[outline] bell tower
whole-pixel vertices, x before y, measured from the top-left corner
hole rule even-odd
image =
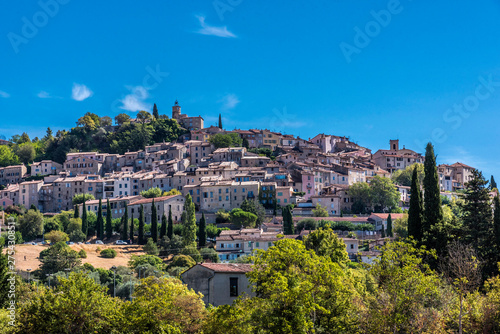
[[[180,119],[181,111],[181,106],[179,106],[179,104],[177,100],[176,99],[174,106],[172,108],[172,119]]]

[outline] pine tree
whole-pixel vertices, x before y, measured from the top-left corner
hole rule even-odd
[[[79,218],[79,210],[78,205],[74,205],[74,213],[73,217],[75,218]]]
[[[85,199],[83,203],[82,216],[82,231],[85,235],[86,239],[87,238],[88,230],[88,221],[86,208],[86,204]]]
[[[384,230],[384,225],[382,225],[381,234],[381,238],[386,238],[385,229]]]
[[[223,129],[222,123],[221,114],[219,114],[219,120],[218,127],[221,129]]]
[[[97,238],[101,240],[103,239],[103,235],[104,221],[102,213],[102,201],[103,200],[99,199],[98,213],[97,217],[96,226],[97,234]]]
[[[201,248],[205,247],[206,245],[207,234],[206,229],[206,220],[204,214],[203,212],[199,224],[198,242],[198,246]]]
[[[422,196],[420,186],[418,180],[417,167],[415,166],[412,177],[410,193],[410,205],[408,213],[408,235],[413,237],[419,244],[422,240],[422,214],[423,216],[422,207]]]
[[[168,223],[167,233],[167,237],[171,240],[173,236],[173,223],[172,214],[171,210],[169,210]]]
[[[393,237],[392,224],[392,219],[391,214],[389,214],[387,220],[387,236],[389,237]]]
[[[496,188],[497,189],[498,189],[497,186],[496,182],[493,175],[491,175],[490,184],[490,189],[492,190]]]
[[[124,214],[122,217],[122,240],[127,240],[128,236],[128,212],[127,203],[125,203]]]
[[[106,235],[107,239],[110,239],[112,236],[112,216],[110,204],[109,199],[107,199],[106,218]]]
[[[155,120],[158,120],[159,118],[159,114],[156,104],[154,104],[153,109],[153,116]]]
[[[440,240],[439,240],[437,231],[444,223],[443,213],[440,194],[439,182],[434,151],[432,144],[429,142],[427,145],[426,150],[424,168],[424,173],[425,173],[423,182],[424,190],[424,217],[422,227],[424,243],[428,249],[436,249],[439,257],[447,246]]]
[[[290,206],[286,206],[283,210],[283,222],[284,234],[287,235],[291,235],[294,233],[293,218],[291,208]]]
[[[160,229],[160,241],[166,235],[167,231],[167,218],[165,214],[163,214],[162,217],[162,223]]]
[[[151,227],[151,234],[153,241],[153,242],[157,243],[158,241],[158,221],[156,205],[155,206],[154,198],[153,198],[151,210],[152,214]]]
[[[138,243],[140,244],[144,244],[144,208],[142,204],[141,203],[139,210],[139,222],[138,239]]]
[[[184,208],[183,221],[182,220],[183,225],[182,236],[183,238],[184,246],[191,246],[195,244],[196,240],[196,225],[195,206],[190,195],[191,194],[187,194],[185,198]]]
[[[131,216],[130,227],[129,234],[129,238],[133,244],[134,240],[134,218],[132,213]]]

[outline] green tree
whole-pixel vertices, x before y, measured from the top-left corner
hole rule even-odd
[[[199,229],[198,238],[198,247],[201,248],[205,247],[206,243],[207,236],[206,225],[206,220],[203,212],[199,224],[199,226],[198,231]]]
[[[497,189],[498,189],[497,186],[496,182],[493,175],[491,175],[490,184],[490,190]]]
[[[167,237],[170,239],[172,239],[173,233],[173,224],[172,213],[170,209],[169,211],[168,220]]]
[[[349,187],[348,192],[349,196],[353,198],[352,211],[356,213],[364,213],[371,210],[372,206],[371,201],[371,189],[369,184],[365,182],[356,182]]]
[[[145,198],[155,198],[160,197],[162,196],[162,192],[160,188],[156,187],[154,187],[147,190],[141,192],[140,195]]]
[[[439,241],[435,232],[444,223],[443,213],[441,205],[439,182],[433,145],[429,142],[426,148],[424,171],[425,174],[423,182],[424,192],[424,216],[422,228],[424,243],[428,249],[438,249],[438,255],[444,251],[446,245],[438,245]]]
[[[12,150],[9,146],[5,145],[0,145],[0,167],[4,167],[19,164],[19,158]]]
[[[55,243],[60,241],[64,241],[64,242],[69,240],[69,238],[67,234],[61,231],[52,231],[50,232],[45,234],[44,236],[44,240],[48,240],[52,243]]]
[[[388,178],[376,176],[370,181],[371,197],[371,202],[375,209],[375,211],[379,211],[386,212],[386,208],[390,212],[391,208],[397,208],[400,198],[400,193],[392,182],[392,180]]]
[[[24,216],[19,219],[19,229],[22,235],[23,239],[29,241],[34,239],[38,236],[42,234],[43,222],[43,216],[40,212],[33,210],[29,210]]]
[[[157,120],[160,118],[159,115],[158,109],[156,103],[154,103],[153,110],[153,117],[156,121]]]
[[[214,145],[215,148],[240,147],[242,146],[242,140],[240,136],[236,133],[229,133],[225,134],[219,133],[215,135],[211,137],[210,136],[209,142]]]
[[[235,208],[230,212],[231,218],[231,222],[235,225],[239,227],[246,228],[255,226],[257,220],[257,216],[254,214],[250,212],[243,211],[242,209]]]
[[[129,238],[133,244],[134,240],[134,229],[135,231],[134,227],[134,221],[133,214],[131,214],[130,226],[129,233]]]
[[[16,150],[16,154],[19,158],[19,159],[22,163],[27,164],[31,163],[34,159],[36,154],[34,146],[32,143],[24,143],[20,145],[19,145]]]
[[[434,326],[442,325],[440,321],[436,321],[436,309],[439,309],[441,298],[443,292],[440,288],[440,278],[423,262],[423,258],[429,256],[435,256],[432,252],[428,252],[423,248],[416,248],[416,241],[402,242],[388,242],[381,250],[381,255],[375,259],[369,273],[375,278],[377,287],[374,291],[374,298],[367,300],[369,304],[366,313],[359,318],[362,331],[366,333],[440,333],[444,330],[436,331]]]
[[[139,210],[139,223],[138,238],[138,242],[139,244],[143,244],[144,242],[144,208],[142,204],[141,203]]]
[[[184,207],[184,213],[182,222],[183,226],[182,234],[184,245],[186,246],[190,246],[196,243],[196,231],[197,225],[196,227],[195,205],[192,200],[191,194],[187,194],[185,198]]]
[[[71,273],[68,279],[64,277],[58,277],[59,284],[53,289],[42,289],[41,293],[34,295],[21,309],[18,314],[18,333],[72,333],[76,334],[99,333],[112,333],[121,331],[124,323],[123,318],[122,303],[118,300],[111,299],[106,292],[107,289],[94,282],[94,279],[83,273]]]
[[[408,235],[414,238],[418,243],[422,242],[423,233],[422,228],[423,211],[422,196],[420,186],[417,179],[418,177],[418,173],[417,168],[414,168],[411,185],[410,194],[410,205],[408,213]]]
[[[73,205],[76,205],[81,204],[87,201],[94,200],[95,200],[95,197],[91,194],[87,194],[83,193],[81,194],[77,194],[73,197],[72,202]],[[76,216],[75,218],[77,218]]]
[[[284,232],[285,235],[292,235],[294,232],[294,225],[292,211],[292,206],[288,205],[282,209],[283,220]]]
[[[106,205],[106,236],[109,240],[112,236],[112,214],[109,199],[108,197]]]
[[[318,256],[327,257],[333,262],[339,264],[343,266],[349,262],[349,258],[346,250],[346,246],[342,239],[341,239],[334,233],[332,229],[328,228],[326,229],[321,228],[312,232],[308,235],[304,237],[304,244],[307,250],[313,250]]]
[[[131,117],[128,115],[124,113],[122,113],[115,116],[115,123],[120,126],[124,124],[129,121]]]
[[[419,185],[422,184],[425,173],[424,172],[424,164],[420,163],[415,163],[403,169],[397,170],[392,173],[391,178],[394,182],[396,184],[410,187],[412,182],[413,173],[416,168],[417,172],[417,180]]]
[[[495,196],[493,200],[494,206],[493,230],[494,237],[495,239],[495,243],[497,254],[500,254],[500,199],[498,194],[497,196]]]
[[[190,289],[178,279],[172,278],[158,278],[151,276],[142,281],[135,289],[132,302],[127,304],[123,314],[126,314],[128,319],[124,328],[127,333],[185,333],[190,334],[199,333],[202,324],[207,314],[204,303],[202,299],[202,295],[197,293]]]
[[[97,237],[98,239],[103,240],[104,232],[104,221],[102,213],[102,201],[100,198],[99,201],[98,212],[96,225],[97,229]]]
[[[149,121],[153,120],[152,119],[152,115],[149,112],[142,110],[140,111],[139,111],[136,117],[136,119],[140,121],[143,125]]]
[[[100,117],[100,126],[103,127],[108,126],[112,126],[112,121],[111,117],[107,116],[102,116],[104,117]]]
[[[307,250],[305,246],[301,241],[290,239],[279,240],[267,251],[258,251],[253,258],[254,264],[251,271],[247,274],[258,297],[252,298],[253,308],[252,316],[258,329],[252,332],[267,333],[311,333],[320,331],[326,333],[344,332],[348,333],[355,332],[356,320],[353,316],[354,306],[353,301],[357,298],[358,294],[354,287],[354,282],[339,264],[331,261],[329,257],[318,256],[313,250]]]
[[[73,217],[75,218],[79,218],[79,209],[77,204],[75,204],[74,207],[74,212]]]
[[[219,118],[218,127],[221,129],[223,129],[222,122],[221,114],[219,114]]]
[[[167,232],[167,218],[165,214],[163,214],[162,217],[162,221],[160,229],[160,239],[163,239]]]
[[[42,277],[45,277],[45,274],[51,274],[68,269],[72,269],[77,266],[81,265],[81,261],[76,251],[71,249],[64,241],[60,241],[46,249],[41,252],[39,256],[41,264]]]
[[[252,213],[257,216],[257,224],[261,224],[264,221],[266,213],[265,214],[265,209],[261,203],[256,199],[252,200],[245,199],[240,206],[240,208],[244,211]]]
[[[158,220],[157,209],[153,198],[152,202],[151,211],[151,236],[153,240],[153,242],[157,243],[158,241]]]
[[[84,201],[82,205],[82,232],[86,237],[87,239],[88,235],[88,219],[86,205],[85,198]]]
[[[393,237],[393,232],[392,219],[391,214],[389,214],[387,220],[387,236],[389,237]]]
[[[462,219],[464,228],[466,235],[465,240],[472,245],[484,262],[484,274],[487,278],[497,271],[496,260],[497,256],[491,245],[495,245],[491,205],[489,190],[487,187],[488,181],[485,180],[482,173],[475,168],[472,172],[472,178],[466,184],[465,194],[463,195],[464,201],[462,208],[464,215]]]
[[[315,208],[313,210],[312,208],[312,213],[313,217],[328,217],[328,212],[325,207],[318,203],[317,203]]]
[[[129,221],[128,216],[128,209],[127,204],[125,201],[124,209],[124,213],[122,217],[122,240],[127,240],[128,236],[128,225]]]

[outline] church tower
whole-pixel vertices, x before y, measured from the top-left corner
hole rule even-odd
[[[172,119],[180,119],[181,111],[181,107],[180,107],[178,102],[176,99],[174,106],[172,108]]]

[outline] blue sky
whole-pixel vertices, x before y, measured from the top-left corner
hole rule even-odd
[[[400,139],[400,144],[420,152],[429,139],[434,143],[439,163],[463,162],[500,178],[500,115],[500,1],[486,0],[480,2],[430,1],[319,0],[312,2],[227,0],[205,1],[111,1],[43,0],[42,1],[4,2],[0,17],[0,135],[7,137],[26,131],[32,136],[43,134],[47,126],[56,129],[73,127],[76,119],[88,111],[113,117],[122,112],[136,113],[136,109],[149,108],[156,102],[161,112],[169,114],[174,101],[178,99],[184,113],[203,116],[207,126],[215,123],[221,112],[225,128],[268,128],[309,138],[320,132],[348,136],[355,141],[374,150],[387,147],[390,139]]]

